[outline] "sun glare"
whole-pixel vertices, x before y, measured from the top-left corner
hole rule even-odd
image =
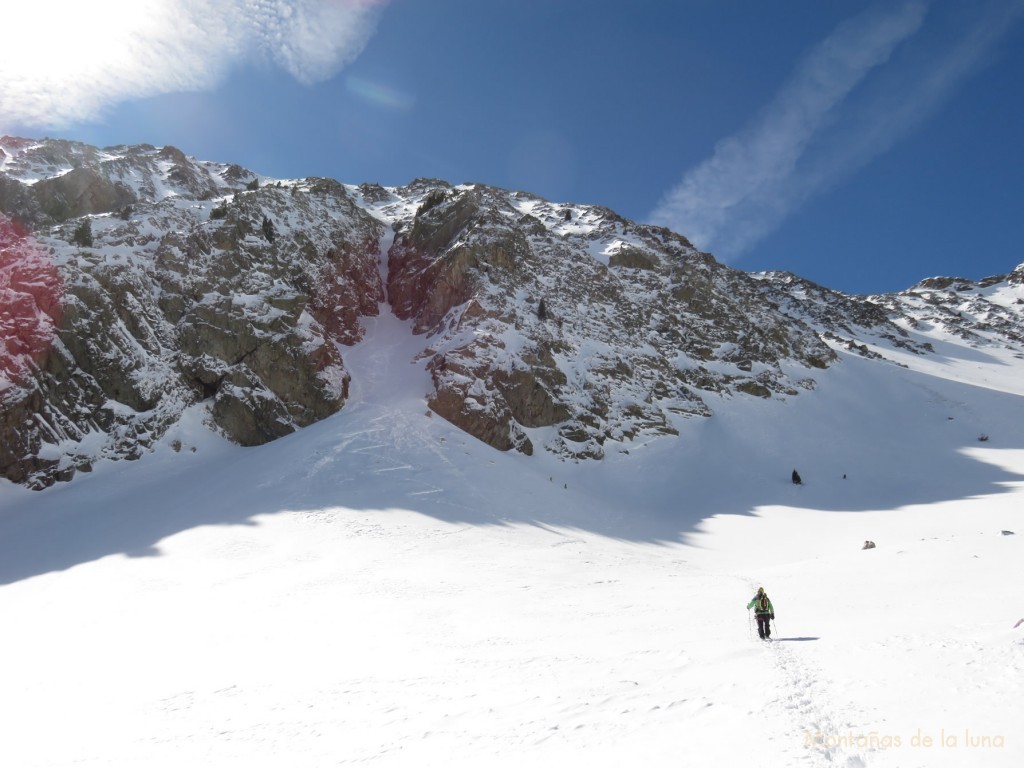
[[[152,24],[153,14],[163,19],[163,3],[150,0],[136,0],[132,3],[97,2],[93,3],[56,2],[51,0],[19,3],[4,12],[6,33],[0,60],[9,74],[36,77],[66,77],[70,71],[90,72],[113,63],[122,55],[122,46],[142,29]]]
[[[182,3],[171,0],[133,0],[132,4],[107,0],[87,3],[39,0],[20,3],[4,12],[4,42],[0,49],[0,76],[5,90],[0,96],[0,118],[26,121],[30,124],[59,125],[71,120],[95,117],[108,104],[126,98],[145,96],[164,91],[197,88],[219,75],[219,54],[233,49],[219,40],[222,29],[215,20],[201,29]]]

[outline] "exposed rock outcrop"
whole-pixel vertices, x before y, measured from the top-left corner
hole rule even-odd
[[[189,406],[207,401],[212,426],[242,445],[258,445],[325,418],[345,404],[349,379],[338,344],[360,339],[359,317],[376,313],[385,293],[377,264],[382,225],[355,205],[342,185],[322,179],[250,190],[250,172],[197,164],[174,149],[133,148],[114,158],[109,150],[90,152],[43,145],[42,163],[72,159],[82,165],[31,186],[44,220],[59,222],[4,245],[5,339],[26,336],[10,329],[17,324],[51,332],[46,344],[35,342],[32,356],[6,345],[5,360],[19,362],[22,376],[5,376],[0,419],[0,474],[37,487],[89,468],[96,458],[136,458],[159,439]],[[27,270],[26,252],[60,280],[60,298],[10,278]],[[72,234],[78,221],[90,222],[91,246],[82,245]],[[35,319],[46,312],[45,299],[59,309],[47,327]],[[278,235],[268,241],[262,222],[274,221]],[[26,168],[33,167],[28,157],[8,151]],[[23,202],[28,192],[11,197]]]
[[[676,417],[710,414],[698,390],[733,391],[763,397],[795,393],[800,385],[783,372],[780,363],[789,359],[809,368],[825,368],[836,356],[806,324],[764,306],[762,285],[744,274],[724,267],[674,233],[629,222],[604,209],[576,207],[576,216],[535,197],[479,186],[452,187],[444,183],[421,180],[395,193],[421,200],[413,215],[396,219],[397,234],[389,256],[389,299],[397,315],[413,320],[414,331],[427,334],[434,391],[427,400],[434,411],[498,449],[535,450],[527,430],[552,427],[544,447],[568,458],[601,458],[606,440],[627,441],[641,434],[676,434]]]

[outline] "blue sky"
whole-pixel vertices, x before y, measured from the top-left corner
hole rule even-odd
[[[125,143],[173,144],[196,158],[238,163],[276,178],[314,175],[398,185],[423,176],[525,189],[553,200],[605,205],[630,218],[670,225],[730,265],[745,270],[785,269],[839,290],[858,293],[900,290],[930,275],[949,274],[975,278],[1008,271],[1024,259],[1024,0],[887,0],[880,2],[702,0],[610,2],[595,0],[138,0],[134,3],[37,0],[12,12],[0,61],[0,131],[28,136],[60,136],[102,145]]]

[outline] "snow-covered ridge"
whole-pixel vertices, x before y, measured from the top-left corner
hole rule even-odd
[[[122,185],[140,200],[153,201],[176,195],[192,197],[207,190],[242,189],[258,177],[236,165],[211,162],[198,162],[172,147],[156,147],[149,145],[118,146],[101,149],[77,142],[58,140],[34,141],[0,136],[0,171],[6,177],[30,185],[58,179],[74,171],[92,171],[111,183]]]
[[[1018,394],[1017,378],[1000,367],[1006,355],[1021,355],[1021,281],[1012,275],[978,285],[933,279],[899,295],[883,297],[847,297],[789,274],[751,275],[722,266],[674,232],[629,221],[602,207],[550,202],[522,192],[420,178],[403,187],[347,185],[328,179],[274,180],[232,164],[196,161],[174,147],[128,146],[99,149],[78,143],[1,138],[0,209],[10,218],[6,290],[19,313],[4,320],[5,339],[20,338],[29,327],[35,346],[9,344],[0,382],[4,418],[3,476],[38,486],[70,477],[101,459],[143,456],[189,408],[206,410],[211,426],[244,446],[264,443],[329,416],[346,405],[351,377],[344,360],[370,320],[384,312],[408,323],[420,346],[409,362],[429,377],[424,406],[492,447],[531,454],[542,450],[572,461],[629,453],[652,441],[677,439],[734,397],[782,403],[815,389],[818,378],[849,354],[932,373],[937,364],[983,384]],[[63,287],[63,295],[42,295],[15,265],[32,262]],[[979,362],[988,374],[976,375],[981,347],[999,350]]]
[[[1016,394],[1024,394],[1014,361],[1024,360],[1024,282],[1020,266],[1014,272],[974,282],[963,278],[929,278],[906,290],[893,294],[850,297],[782,272],[758,275],[783,310],[813,325],[834,348],[906,367]]]

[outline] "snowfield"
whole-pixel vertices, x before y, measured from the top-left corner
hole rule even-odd
[[[680,437],[635,444],[597,464],[498,453],[426,411],[427,373],[409,360],[422,345],[404,324],[386,314],[368,321],[366,340],[344,354],[353,378],[350,404],[326,421],[260,448],[240,449],[210,435],[198,409],[141,462],[101,463],[93,473],[38,493],[0,484],[0,724],[0,765],[22,768],[61,766],[539,766],[1019,766],[1024,760],[1024,633],[1020,573],[1024,555],[1024,375],[1012,351],[944,341],[947,367],[906,355],[907,369],[850,355],[816,377],[818,388],[783,401],[741,397],[711,402],[713,418],[679,419]],[[778,611],[774,643],[760,642],[745,607],[759,584],[765,586]],[[789,483],[796,467],[805,485]]]

